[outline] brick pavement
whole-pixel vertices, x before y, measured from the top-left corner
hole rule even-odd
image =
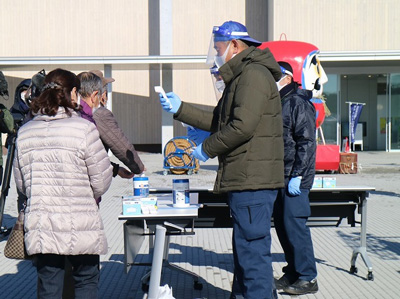
[[[364,171],[356,175],[337,175],[338,184],[349,185],[353,184],[376,187],[376,191],[371,194],[368,201],[367,250],[373,266],[374,281],[366,281],[367,269],[360,256],[357,260],[358,274],[349,274],[351,251],[359,245],[360,227],[349,227],[344,220],[339,227],[315,227],[311,229],[319,273],[318,278],[320,290],[317,294],[301,296],[305,298],[399,298],[397,287],[400,281],[400,247],[399,218],[400,210],[397,161],[400,161],[400,154],[380,153],[360,153],[359,159],[364,158]],[[233,275],[231,235],[231,228],[220,228],[216,229],[196,229],[195,236],[171,236],[170,262],[179,265],[200,275],[204,287],[202,291],[194,290],[192,279],[184,275],[167,269],[163,273],[162,284],[168,283],[172,287],[175,298],[228,298]],[[115,178],[110,189],[103,198],[101,209],[109,243],[109,253],[101,257],[100,298],[143,298],[140,279],[148,267],[134,267],[128,274],[124,273],[122,222],[117,219],[121,209],[121,196],[132,193],[132,181]],[[36,290],[36,273],[30,261],[17,261],[6,259],[2,254],[5,243],[4,239],[0,244],[0,298],[35,298]],[[169,186],[174,175],[162,176],[162,156],[155,154],[142,154],[150,179],[150,184],[165,185]],[[212,184],[216,161],[209,161],[203,165],[199,174],[190,176],[191,186],[207,186]],[[13,182],[7,199],[3,225],[12,226],[17,216],[15,187]],[[281,269],[285,264],[283,254],[274,230],[272,229],[272,248],[274,276],[281,276]],[[148,261],[147,253],[148,246],[145,242],[138,257],[138,261]],[[384,173],[374,174],[374,169],[386,169],[391,167],[393,169]],[[290,298],[290,295],[279,294],[279,298]]]

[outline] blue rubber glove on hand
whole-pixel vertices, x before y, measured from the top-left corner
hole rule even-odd
[[[203,142],[210,134],[211,133],[197,128],[189,127],[188,128],[188,138],[193,141],[196,145],[203,143]]]
[[[202,147],[202,143],[200,143],[194,150],[192,153],[192,155],[194,158],[204,162],[208,160],[209,158],[207,154],[203,151]]]
[[[168,96],[169,102],[165,100],[161,93],[159,95],[161,104],[163,109],[168,112],[172,113],[176,113],[178,110],[181,104],[181,100],[179,97],[179,96],[172,92],[168,92],[170,93],[166,93],[167,98]]]
[[[290,179],[288,186],[288,190],[291,195],[300,195],[301,193],[300,189],[301,179],[303,178],[299,177],[294,177]]]

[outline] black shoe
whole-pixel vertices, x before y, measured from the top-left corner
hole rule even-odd
[[[274,278],[274,280],[275,286],[277,290],[283,289],[291,285],[291,281],[284,275],[282,277],[278,279]]]
[[[318,291],[318,287],[317,280],[315,279],[308,281],[298,279],[296,282],[283,289],[283,291],[290,294],[297,295],[312,294],[317,292]]]

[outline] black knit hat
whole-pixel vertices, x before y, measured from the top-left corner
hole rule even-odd
[[[286,62],[282,61],[279,61],[278,64],[279,64],[281,68],[282,74],[291,75],[289,76],[293,77],[293,70],[290,64]]]

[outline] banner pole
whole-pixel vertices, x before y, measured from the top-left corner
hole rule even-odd
[[[348,139],[349,137],[349,152],[351,152],[352,145],[351,147],[352,140],[351,138],[352,130],[352,121],[351,108],[352,104],[361,105],[366,105],[366,103],[354,102],[344,102],[349,104],[348,108],[349,126]]]

